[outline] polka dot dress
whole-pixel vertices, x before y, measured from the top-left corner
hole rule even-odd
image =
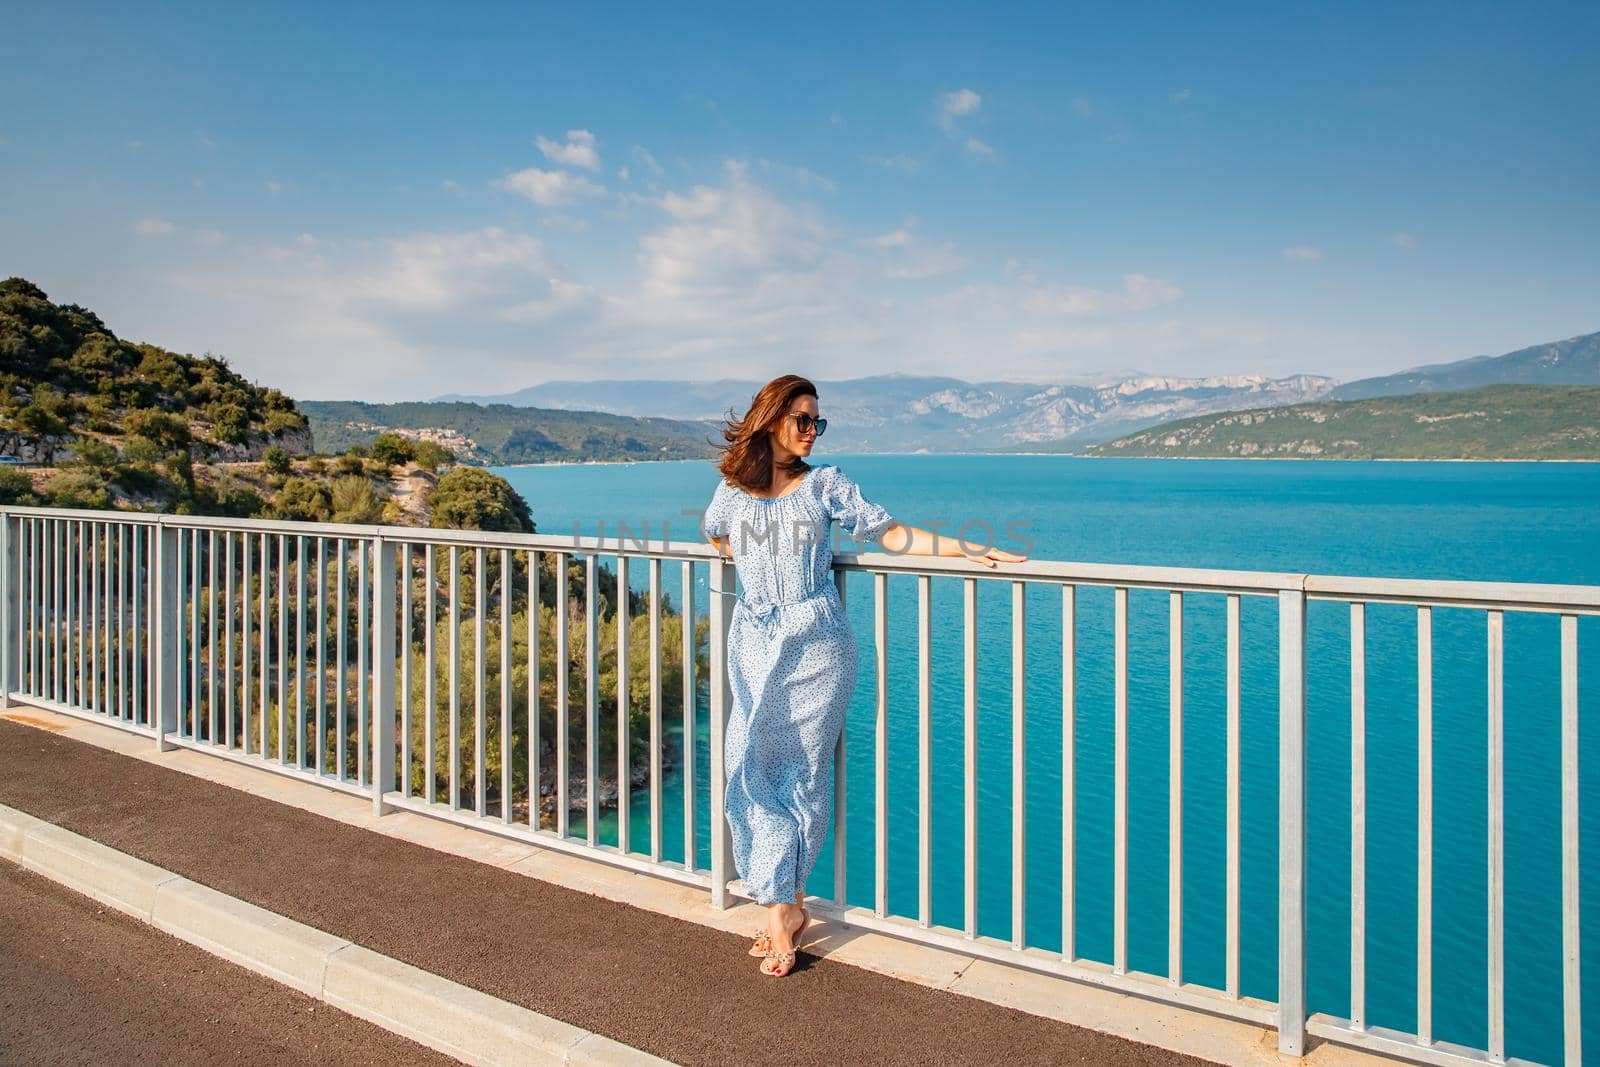
[[[865,499],[858,486],[834,465],[814,465],[791,491],[779,498],[754,497],[724,480],[716,489],[703,523],[706,534],[728,538],[742,591],[733,610],[727,645],[732,704],[725,736],[726,814],[731,828],[734,863],[751,897],[758,903],[790,902],[805,885],[830,825],[834,750],[853,693],[857,671],[857,645],[832,577],[831,523],[835,521],[857,542],[876,541],[895,521],[884,508]]]

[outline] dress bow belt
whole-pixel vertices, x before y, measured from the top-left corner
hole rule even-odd
[[[753,602],[740,596],[736,603],[743,606],[752,617],[765,628],[769,629],[775,620],[778,608],[802,603],[814,599],[827,596],[830,586],[824,585],[815,591],[797,599],[788,601],[767,601]],[[717,591],[727,595],[737,595],[724,591]]]

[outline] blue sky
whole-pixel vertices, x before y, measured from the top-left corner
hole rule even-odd
[[[763,378],[790,370],[822,378],[902,371],[981,379],[1073,380],[1130,369],[1169,375],[1321,373],[1345,379],[1600,331],[1600,17],[1594,4],[1117,5],[920,7],[395,5],[32,5],[6,13],[0,72],[0,273],[28,276],[57,300],[95,308],[121,336],[225,356],[246,374],[303,398],[416,399],[451,391],[502,392],[556,377]]]

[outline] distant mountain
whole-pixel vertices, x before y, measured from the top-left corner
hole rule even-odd
[[[1206,416],[1171,422],[1084,450],[1092,456],[1254,458],[1600,460],[1600,387],[1497,385],[1475,389],[1295,405]]]
[[[489,465],[565,461],[638,460],[708,458],[713,454],[712,441],[721,441],[711,424],[660,418],[636,418],[593,411],[566,411],[461,402],[375,404],[350,401],[302,401],[299,408],[308,417],[319,449],[338,453],[356,444],[370,444],[381,432],[394,431],[414,440],[433,440],[454,452],[462,461]]]
[[[816,383],[828,422],[828,446],[833,450],[868,452],[965,451],[1036,451],[1065,450],[1179,416],[1317,399],[1337,385],[1334,379],[1308,375],[1274,380],[1254,375],[1189,378],[1138,375],[1082,384],[992,381],[975,383],[956,378],[894,374]],[[716,422],[730,410],[742,413],[763,383],[755,380],[724,379],[708,382],[645,380],[547,382],[506,396],[469,398],[474,401],[552,409],[600,411],[616,415]],[[316,403],[301,405],[311,413]]]
[[[1554,385],[1600,385],[1600,332],[1552,343],[1538,345],[1495,357],[1478,356],[1450,363],[1418,367],[1396,374],[1347,382],[1333,391],[1330,398],[1341,400],[1468,389],[1499,384]]]

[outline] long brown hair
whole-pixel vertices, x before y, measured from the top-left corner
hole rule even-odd
[[[810,380],[797,375],[789,374],[772,379],[757,392],[743,417],[736,416],[730,408],[721,431],[726,442],[717,466],[731,484],[748,492],[766,492],[771,488],[773,465],[771,439],[767,431],[787,413],[794,399],[801,396],[817,396],[816,388]],[[797,455],[785,468],[792,474],[803,474],[811,465]]]

